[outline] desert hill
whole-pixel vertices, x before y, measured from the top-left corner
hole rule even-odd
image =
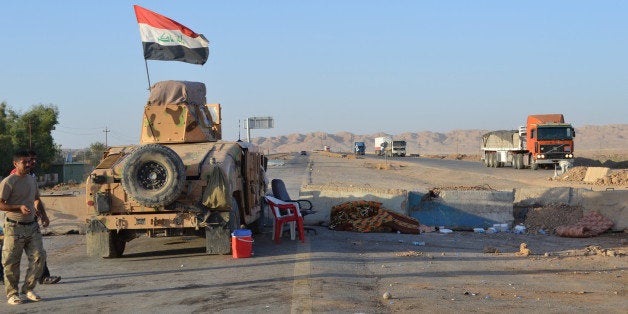
[[[489,131],[474,129],[472,130],[454,130],[444,133],[425,131],[417,133],[408,133],[395,134],[377,133],[366,135],[359,135],[346,132],[331,134],[320,132],[301,134],[294,133],[288,135],[273,137],[262,137],[252,138],[251,141],[263,148],[264,152],[269,153],[322,150],[324,146],[330,146],[331,150],[337,152],[350,152],[355,141],[365,142],[367,146],[367,153],[373,153],[373,138],[381,136],[391,136],[397,140],[407,140],[407,154],[478,154],[481,136]],[[615,124],[613,125],[589,125],[576,128],[575,150],[577,156],[579,151],[584,154],[601,153],[615,153],[628,151],[628,124]]]

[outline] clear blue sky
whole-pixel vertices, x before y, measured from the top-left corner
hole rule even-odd
[[[63,148],[81,148],[105,139],[104,127],[109,128],[108,145],[138,144],[140,124],[148,86],[139,33],[132,5],[137,4],[174,19],[210,40],[210,58],[204,66],[176,62],[148,61],[152,83],[173,79],[205,82],[208,102],[221,102],[223,109],[223,133],[226,141],[238,138],[238,121],[253,116],[273,116],[275,129],[251,131],[252,138],[322,131],[332,133],[346,131],[358,134],[434,131],[443,132],[458,129],[511,129],[523,124],[528,113],[563,113],[574,126],[622,124],[628,123],[628,1],[287,1],[27,1],[5,1],[0,11],[0,26],[3,31],[0,52],[0,100],[22,113],[35,104],[54,104],[60,109],[60,123],[52,135]]]

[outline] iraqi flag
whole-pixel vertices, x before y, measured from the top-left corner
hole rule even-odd
[[[202,34],[198,34],[181,24],[171,19],[136,5],[133,5],[139,26],[144,53],[144,58],[148,60],[179,61],[196,64],[204,64],[207,60],[209,52],[208,41]]]

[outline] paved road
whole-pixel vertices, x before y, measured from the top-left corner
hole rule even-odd
[[[546,178],[554,174],[554,169],[544,169],[532,170],[528,168],[524,169],[516,169],[512,167],[493,168],[487,167],[480,161],[459,160],[455,160],[431,158],[399,157],[387,158],[392,161],[417,164],[423,167],[428,167],[461,171],[478,174],[483,174],[507,177],[520,174],[525,172],[525,175],[531,179],[539,179]],[[380,157],[372,155],[366,155],[365,159],[372,160],[384,160],[384,157]]]

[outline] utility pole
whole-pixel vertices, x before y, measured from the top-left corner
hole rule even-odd
[[[105,129],[103,131],[105,134],[105,148],[108,148],[108,134],[110,131],[106,126]]]

